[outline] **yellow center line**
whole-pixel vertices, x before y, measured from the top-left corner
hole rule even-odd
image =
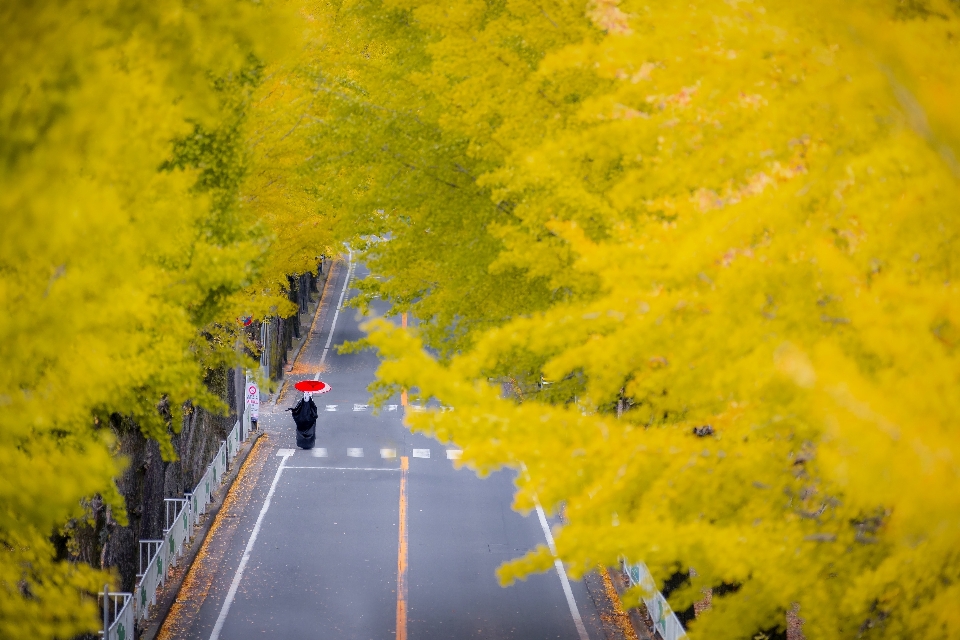
[[[407,510],[406,484],[408,467],[408,458],[404,456],[400,458],[401,466],[400,492],[399,503],[399,529],[398,562],[397,603],[396,624],[396,640],[406,640],[407,636]]]

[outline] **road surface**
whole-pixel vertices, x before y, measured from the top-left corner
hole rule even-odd
[[[379,361],[373,352],[339,355],[335,346],[362,336],[357,310],[340,308],[354,292],[348,284],[364,274],[364,267],[344,262],[337,267],[327,285],[323,306],[294,371],[294,379],[313,378],[322,359],[327,369],[321,377],[333,387],[328,394],[313,396],[320,410],[316,448],[311,451],[296,449],[293,420],[283,409],[294,404],[300,394],[290,388],[276,407],[261,407],[261,427],[266,433],[240,478],[237,498],[227,502],[181,592],[160,637],[202,640],[264,638],[443,640],[470,638],[603,640],[595,605],[582,582],[567,579],[561,568],[503,588],[495,581],[496,566],[546,542],[546,522],[536,513],[524,517],[511,510],[513,473],[505,470],[480,481],[470,470],[454,468],[457,449],[405,430],[402,424],[404,408],[397,397],[375,416],[367,390]],[[374,305],[374,313],[387,313],[385,304]]]

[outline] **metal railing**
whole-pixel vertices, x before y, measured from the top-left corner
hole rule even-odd
[[[625,559],[621,559],[622,567],[631,587],[640,585],[642,592],[641,596],[653,621],[656,632],[664,640],[678,640],[686,637],[685,629],[669,605],[666,599],[656,587],[654,578],[644,563],[628,563]]]
[[[149,607],[156,604],[156,593],[164,581],[166,573],[165,569],[167,564],[165,549],[163,540],[140,540],[140,571],[137,585],[135,607],[137,620],[145,620],[149,612]],[[146,561],[144,552],[146,549]]]
[[[189,502],[185,499],[165,499],[166,515],[167,526],[164,532],[168,547],[168,567],[174,566],[192,532],[192,522],[190,506]]]
[[[165,498],[165,520],[164,537],[160,540],[140,540],[139,568],[135,593],[116,593],[105,591],[99,597],[103,603],[104,623],[105,630],[98,634],[106,640],[134,640],[136,625],[149,617],[150,608],[156,604],[156,594],[165,582],[168,570],[176,564],[193,535],[200,518],[206,512],[213,495],[223,482],[229,465],[236,458],[241,446],[249,438],[251,422],[247,408],[221,445],[194,490],[185,494],[183,498]]]
[[[102,607],[106,631],[99,632],[99,636],[109,640],[134,640],[135,623],[132,609],[129,605],[132,596],[128,593],[109,592],[105,590],[98,599]]]

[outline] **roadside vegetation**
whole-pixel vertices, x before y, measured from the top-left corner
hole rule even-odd
[[[67,637],[99,628],[95,597],[80,598],[116,581],[103,557],[87,557],[76,535],[97,512],[90,503],[107,504],[105,519],[125,526],[128,511],[114,481],[130,461],[118,452],[123,430],[131,425],[159,443],[164,459],[173,460],[172,433],[180,431],[184,408],[222,409],[222,401],[207,385],[216,370],[242,363],[240,316],[288,315],[295,309],[286,296],[287,275],[314,269],[330,240],[329,227],[319,225],[312,196],[297,167],[306,128],[295,128],[298,85],[280,85],[266,72],[296,66],[297,42],[306,35],[293,6],[264,7],[244,2],[33,2],[14,0],[0,6],[0,186],[0,386],[0,637]]]
[[[482,474],[505,465],[519,469],[516,508],[564,509],[557,550],[575,575],[626,558],[645,561],[659,580],[683,578],[670,603],[681,611],[713,589],[712,605],[690,625],[690,637],[737,638],[776,634],[797,605],[806,637],[960,637],[960,392],[960,6],[953,0],[618,2],[247,2],[158,0],[150,3],[5,3],[0,13],[5,48],[0,57],[0,356],[0,636],[63,637],[96,629],[95,593],[110,576],[94,559],[67,562],[50,537],[89,512],[86,501],[101,495],[119,523],[127,516],[113,480],[123,469],[110,416],[129,416],[169,459],[185,402],[218,409],[204,381],[216,367],[244,364],[246,338],[236,319],[291,314],[286,275],[306,272],[348,240],[378,277],[361,282],[360,306],[378,296],[421,321],[414,331],[372,321],[369,342],[384,355],[378,391],[410,389],[455,411],[413,413],[412,426],[463,447],[463,463]],[[553,565],[543,547],[500,568],[505,583]]]
[[[584,4],[403,2],[355,6],[338,20],[327,68],[355,53],[329,103],[365,124],[353,155],[338,164],[373,225],[381,223],[392,239],[371,247],[368,263],[384,278],[367,283],[368,295],[391,299],[423,321],[418,332],[372,322],[370,341],[388,358],[379,372],[384,391],[409,388],[456,410],[411,415],[413,426],[463,447],[463,462],[482,473],[506,464],[520,470],[516,507],[563,509],[567,521],[557,537],[558,552],[577,574],[626,558],[646,561],[657,578],[682,585],[669,598],[682,611],[713,589],[712,607],[689,626],[691,637],[740,638],[783,633],[787,612],[798,606],[807,638],[960,636],[960,520],[958,448],[960,189],[960,6],[946,2],[596,2]],[[505,583],[553,565],[543,547],[500,568]]]

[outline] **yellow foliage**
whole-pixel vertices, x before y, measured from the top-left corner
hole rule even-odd
[[[126,523],[126,510],[112,480],[125,463],[117,454],[109,416],[119,413],[134,418],[146,436],[157,439],[167,460],[174,455],[168,435],[179,428],[179,408],[188,399],[216,410],[221,404],[203,385],[208,368],[237,363],[237,315],[278,313],[288,308],[279,276],[315,267],[316,249],[299,245],[265,256],[292,218],[311,209],[276,150],[282,121],[264,123],[262,110],[249,115],[254,94],[272,89],[255,71],[263,66],[287,64],[277,47],[297,48],[302,20],[284,3],[158,1],[41,3],[16,0],[0,4],[0,211],[0,360],[0,470],[0,637],[69,637],[97,629],[96,600],[88,595],[101,589],[109,574],[57,558],[49,538],[70,519],[84,516],[82,500],[103,494],[115,522]],[[264,181],[262,165],[284,170],[284,184],[271,186]],[[245,208],[243,198],[267,203]],[[250,131],[270,142],[257,146]],[[173,416],[157,411],[163,400]]]
[[[960,178],[956,160],[960,142],[960,16],[950,2],[720,2],[460,3],[454,12],[443,3],[387,3],[424,32],[396,38],[426,53],[417,65],[365,71],[365,101],[394,106],[399,91],[447,149],[432,169],[434,176],[456,163],[474,177],[475,198],[421,209],[401,201],[394,184],[374,181],[369,198],[395,207],[382,225],[394,238],[371,249],[371,262],[384,280],[367,286],[422,315],[424,344],[441,350],[442,360],[427,355],[420,339],[378,322],[369,340],[388,357],[379,374],[382,388],[408,387],[455,407],[454,412],[412,414],[410,424],[464,447],[464,462],[482,472],[506,465],[528,470],[518,481],[517,508],[564,505],[567,522],[557,539],[558,552],[577,574],[622,555],[647,562],[659,579],[694,568],[689,584],[670,597],[683,610],[707,587],[734,585],[689,629],[692,637],[737,638],[784,625],[784,614],[798,602],[807,637],[960,637],[960,556],[958,405]],[[542,550],[500,569],[505,581],[551,565]],[[481,278],[506,287],[468,303]],[[378,132],[377,145],[413,144],[399,132]],[[433,183],[432,202],[453,190]],[[436,310],[441,302],[458,310],[453,317]],[[510,398],[502,397],[502,380],[512,380]]]

